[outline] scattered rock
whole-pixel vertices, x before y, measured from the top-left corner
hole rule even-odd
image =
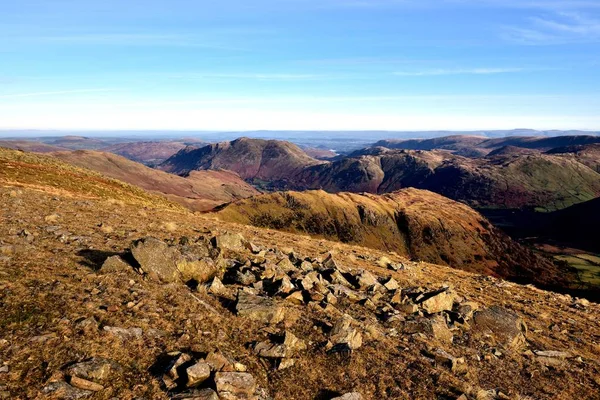
[[[347,393],[341,396],[333,398],[333,399],[330,400],[362,400],[363,398],[361,394],[357,392],[350,392],[352,393]]]
[[[352,326],[354,319],[345,313],[342,318],[336,322],[330,334],[330,341],[335,345],[346,345],[351,350],[359,349],[362,345],[362,335],[359,330]]]
[[[133,256],[140,266],[143,273],[156,280],[166,283],[176,282],[180,280],[180,273],[177,267],[177,261],[181,255],[175,248],[169,246],[161,240],[151,237],[146,237],[132,243],[131,250]]]
[[[426,312],[429,314],[433,314],[438,313],[444,311],[448,311],[452,310],[453,305],[455,296],[449,289],[445,288],[434,291],[426,293],[417,298],[415,302]]]
[[[236,311],[238,315],[247,317],[265,324],[276,324],[282,321],[285,316],[285,310],[283,306],[279,305],[270,298],[257,296],[249,294],[242,290],[239,290],[237,298]]]
[[[225,233],[220,235],[213,237],[212,242],[215,248],[231,250],[238,251],[244,250],[246,248],[245,244],[247,243],[246,239],[240,234],[234,233]]]
[[[90,396],[94,393],[92,391],[76,388],[63,381],[58,381],[50,383],[42,389],[42,393],[45,394],[50,395],[55,398],[65,400],[76,400],[85,398]]]
[[[254,348],[254,351],[260,356],[266,358],[282,358],[291,357],[306,349],[307,348],[305,343],[287,330],[282,336],[273,336],[272,340],[258,343]]]
[[[200,361],[186,369],[187,377],[187,386],[190,387],[196,386],[207,380],[210,377],[211,371],[209,364],[204,361]]]
[[[89,391],[96,392],[103,390],[105,388],[101,385],[96,383],[76,376],[72,376],[70,380],[70,384],[75,387],[80,389]]]
[[[218,277],[215,277],[210,285],[208,289],[208,292],[217,296],[228,297],[231,293]]]
[[[114,361],[104,358],[92,358],[92,359],[74,364],[65,369],[67,374],[72,377],[76,377],[97,382],[106,382],[116,374],[121,373],[122,369],[120,365]]]
[[[384,284],[384,287],[389,291],[395,291],[399,289],[400,287],[397,281],[392,277]]]
[[[113,273],[128,272],[132,270],[132,267],[127,263],[119,256],[115,255],[107,258],[102,265],[100,269],[101,273]]]
[[[231,372],[217,372],[215,375],[215,382],[219,398],[223,400],[238,400],[243,399],[254,400],[258,398],[255,396],[256,384],[253,376],[249,373]]]

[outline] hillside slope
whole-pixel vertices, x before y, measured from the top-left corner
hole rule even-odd
[[[241,138],[230,142],[224,142],[213,144],[198,148],[190,147],[182,150],[164,162],[160,167],[165,171],[182,175],[187,174],[193,170],[224,169],[234,171],[247,181],[268,181],[273,184],[284,185],[306,166],[322,163],[310,157],[297,146],[289,142],[283,141]]]
[[[82,198],[110,200],[145,206],[149,205],[177,209],[181,208],[163,197],[151,194],[139,188],[105,176],[93,171],[71,165],[51,156],[24,152],[0,147],[0,184],[34,189],[39,188],[58,195],[71,196],[77,196]]]
[[[137,142],[132,142],[115,144],[102,149],[102,151],[113,153],[124,157],[134,161],[149,165],[157,165],[163,162],[167,159],[186,147],[185,143],[178,141],[139,141]]]
[[[600,174],[573,158],[542,154],[515,154],[511,152],[483,158],[471,159],[454,155],[445,151],[395,150],[374,148],[366,155],[345,158],[331,163],[306,168],[296,179],[297,189],[321,189],[331,192],[349,191],[354,192],[386,193],[407,187],[426,189],[468,204],[476,208],[509,208],[536,207],[547,210],[559,209],[600,196]]]
[[[88,150],[80,150],[78,151],[53,153],[53,156],[71,164],[84,168],[88,168],[102,174],[140,187],[146,190],[166,195],[170,199],[194,210],[201,211],[207,211],[218,205],[238,199],[249,197],[260,193],[255,189],[246,183],[237,174],[227,171],[193,171],[189,176],[185,178],[147,167],[143,165],[114,154]]]
[[[1,397],[13,399],[165,399],[202,398],[231,398],[232,391],[244,399],[281,400],[332,399],[354,391],[353,398],[372,399],[596,399],[600,383],[599,306],[578,299],[442,266],[411,261],[389,252],[219,221],[186,211],[117,201],[109,202],[85,192],[93,185],[107,185],[105,194],[114,200],[139,198],[140,191],[128,185],[110,186],[112,181],[48,158],[31,158],[20,154],[0,168],[13,179],[0,179],[0,315]],[[212,257],[225,267],[219,278],[184,284],[183,274],[168,284],[156,279],[157,272],[174,264],[187,273],[215,266]],[[17,167],[41,173],[16,175]]]
[[[479,214],[465,205],[452,201],[434,193],[415,189],[406,189],[381,196],[349,193],[330,194],[322,191],[296,192],[281,192],[259,196],[229,204],[217,213],[223,220],[293,232],[300,232],[330,239],[394,252],[411,258],[517,281],[533,282],[546,286],[567,287],[578,279],[571,271],[556,265],[526,249],[495,228]]]

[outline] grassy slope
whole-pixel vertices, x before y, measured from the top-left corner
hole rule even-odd
[[[104,176],[98,173],[71,165],[50,156],[29,153],[2,148],[0,148],[0,181],[4,185],[12,185],[54,192],[58,194],[90,198],[115,200],[130,204],[177,209],[182,208],[160,196],[152,195],[139,188]]]
[[[102,174],[140,187],[147,190],[164,194],[172,200],[177,202],[194,210],[203,211],[209,210],[220,204],[258,194],[254,188],[239,178],[236,174],[225,171],[203,171],[193,172],[189,177],[185,178],[150,168],[117,155],[96,151],[80,150],[82,151],[53,153],[54,156],[66,162],[85,168],[89,168]]]

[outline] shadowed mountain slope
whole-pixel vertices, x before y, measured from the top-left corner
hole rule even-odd
[[[146,190],[163,194],[172,200],[194,210],[205,211],[224,203],[258,194],[259,192],[241,179],[237,174],[229,171],[193,171],[185,178],[147,167],[143,165],[114,154],[87,150],[53,153],[54,156],[66,162],[84,168],[88,168],[107,176],[138,186]]]
[[[389,251],[424,261],[447,265],[473,272],[498,276],[517,281],[533,282],[547,286],[568,286],[567,282],[577,280],[576,276],[568,269],[557,265],[525,248],[494,227],[482,216],[464,204],[458,203],[431,192],[414,189],[407,189],[380,196],[376,195],[347,193],[331,194],[321,191],[295,192],[279,192],[246,199],[224,206],[217,215],[227,221],[308,234]]]
[[[485,158],[471,159],[454,155],[444,151],[387,150],[379,148],[372,150],[370,155],[346,158],[330,163],[306,168],[297,179],[298,188],[322,189],[331,192],[351,191],[356,192],[387,193],[406,187],[413,187],[430,190],[456,200],[463,201],[474,207],[497,207],[508,208],[537,207],[553,211],[600,196],[600,174],[574,159],[542,154],[502,154]]]

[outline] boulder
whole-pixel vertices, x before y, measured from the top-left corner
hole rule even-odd
[[[122,372],[122,369],[120,365],[114,361],[104,358],[91,358],[89,360],[73,364],[66,369],[66,374],[72,377],[77,377],[99,383],[104,383],[108,381],[118,374]]]
[[[235,362],[229,358],[219,351],[213,351],[206,356],[205,361],[210,367],[213,372],[231,372],[235,371]]]
[[[438,290],[426,293],[425,293],[417,298],[416,302],[423,310],[429,314],[433,314],[438,313],[444,311],[451,311],[454,303],[455,295],[448,288],[443,288]]]
[[[384,284],[384,287],[389,291],[395,291],[399,289],[400,287],[397,281],[392,277]]]
[[[239,400],[243,399],[252,400],[256,400],[257,396],[255,395],[256,385],[254,377],[250,373],[230,372],[217,372],[215,375],[215,382],[218,395],[221,400]]]
[[[352,326],[354,319],[345,313],[340,320],[338,320],[331,331],[329,341],[335,345],[346,345],[351,350],[359,349],[362,345],[362,335],[359,330]]]
[[[283,258],[283,259],[279,261],[276,265],[280,270],[286,273],[296,271],[297,269],[292,262],[291,262],[289,258]]]
[[[210,377],[211,371],[209,364],[204,361],[200,361],[186,368],[187,380],[187,386],[192,387],[196,386],[204,382]]]
[[[128,272],[132,271],[132,267],[119,256],[115,255],[107,258],[102,265],[99,272],[106,273],[115,273]]]
[[[499,306],[492,306],[492,307],[475,312],[472,319],[472,334],[477,337],[491,335],[496,341],[496,342],[509,348],[517,348],[525,344],[525,336],[527,332],[527,327],[522,318],[513,312]]]
[[[131,250],[133,256],[140,266],[141,271],[146,274],[151,278],[164,283],[176,282],[180,280],[180,272],[176,265],[181,256],[178,250],[169,246],[164,242],[158,239],[151,237],[146,237],[132,243]]]
[[[245,249],[247,241],[241,234],[233,233],[225,233],[212,238],[212,243],[215,248],[219,249],[223,249],[237,251],[241,251]]]
[[[281,336],[274,336],[271,340],[258,343],[254,348],[254,351],[260,356],[266,358],[283,358],[292,357],[302,351],[306,350],[307,347],[303,340],[299,339],[289,331],[287,331]]]
[[[356,278],[357,278],[357,284],[359,288],[364,290],[365,289],[371,288],[371,287],[380,285],[377,279],[373,274],[366,270],[361,270],[359,274]]]
[[[285,316],[285,310],[283,306],[279,305],[271,299],[250,294],[242,290],[240,290],[237,297],[236,310],[237,314],[266,324],[276,324],[282,321]]]

